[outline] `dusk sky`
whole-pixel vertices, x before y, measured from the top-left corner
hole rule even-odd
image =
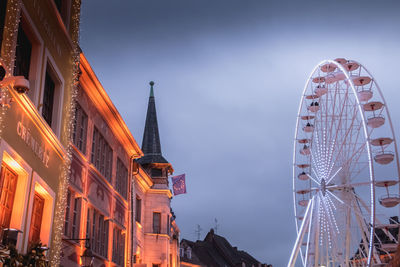
[[[81,29],[81,47],[101,82],[132,132],[137,142],[141,145],[149,92],[149,81],[154,80],[157,112],[163,155],[173,166],[176,174],[186,173],[187,194],[173,197],[172,204],[183,239],[196,240],[195,229],[198,223],[202,229],[201,240],[214,224],[216,217],[219,225],[218,233],[228,239],[232,245],[248,252],[258,260],[279,267],[287,264],[296,236],[292,195],[292,160],[294,132],[298,106],[304,84],[314,66],[322,60],[342,57],[359,61],[373,74],[381,88],[391,114],[396,136],[400,133],[400,67],[400,1],[347,1],[191,0],[113,0],[84,0],[82,4]]]

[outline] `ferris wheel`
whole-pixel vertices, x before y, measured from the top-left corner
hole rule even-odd
[[[293,267],[296,263],[305,266],[385,266],[398,246],[400,193],[399,176],[399,164],[396,141],[387,105],[376,81],[364,66],[355,61],[339,58],[334,60],[324,60],[315,67],[306,83],[301,100],[297,119],[294,144],[293,167],[293,184],[294,210],[297,233],[297,239],[291,255],[288,266]]]

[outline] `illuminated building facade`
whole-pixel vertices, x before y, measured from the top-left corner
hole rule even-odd
[[[64,240],[62,266],[68,267],[81,266],[81,256],[86,248],[90,248],[94,256],[93,266],[126,266],[130,241],[128,234],[130,230],[129,217],[129,211],[131,194],[130,187],[133,171],[133,160],[143,155],[135,140],[91,68],[85,56],[81,54],[80,66],[81,74],[79,81],[75,118],[72,136],[73,155],[72,160],[70,182],[67,194],[67,200],[63,233]]]
[[[6,229],[12,228],[21,231],[14,240],[9,234],[6,239],[13,239],[19,252],[25,254],[30,245],[40,241],[44,245],[49,247],[48,256],[51,266],[57,266],[60,258],[62,225],[64,220],[63,213],[69,165],[69,142],[71,115],[73,110],[75,83],[79,58],[77,41],[79,29],[80,0],[50,0],[46,1],[32,0],[0,0],[0,30],[1,64],[7,72],[1,72],[0,157],[1,170],[0,181],[0,239],[5,238]]]
[[[172,194],[168,187],[168,174],[172,173],[172,166],[162,157],[161,153],[155,114],[154,95],[150,97],[149,110],[154,110],[146,122],[145,138],[142,152],[135,140],[91,68],[85,56],[81,53],[80,62],[81,75],[79,81],[74,125],[71,137],[73,150],[69,187],[67,192],[63,236],[63,249],[61,265],[65,267],[81,266],[82,262],[81,256],[88,247],[94,255],[93,266],[179,266],[179,231],[170,204]],[[148,140],[156,140],[157,151],[150,153],[148,147],[152,146]],[[157,138],[150,137],[153,133],[157,133]],[[150,156],[157,153],[156,157]]]

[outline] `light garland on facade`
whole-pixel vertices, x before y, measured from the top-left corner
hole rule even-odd
[[[69,183],[71,160],[72,162],[72,148],[70,141],[74,125],[73,124],[75,117],[75,113],[76,99],[78,91],[79,75],[80,52],[79,43],[80,10],[81,4],[81,0],[75,0],[72,5],[73,14],[72,19],[72,30],[71,37],[73,44],[73,64],[71,84],[70,86],[71,90],[70,99],[65,111],[67,121],[64,125],[65,132],[64,139],[62,143],[66,145],[67,156],[64,162],[62,171],[59,182],[58,199],[56,206],[53,224],[54,234],[53,246],[51,249],[50,262],[50,266],[59,266],[61,260],[62,240],[62,232],[64,224],[64,218],[67,199],[67,192]]]
[[[2,44],[3,48],[3,52],[1,56],[3,60],[4,67],[6,70],[8,75],[11,75],[13,69],[12,67],[14,62],[15,54],[15,49],[17,41],[18,28],[20,21],[20,13],[22,4],[21,0],[9,0],[8,2],[6,14],[7,14],[5,23],[4,24],[3,36],[5,36]],[[3,122],[8,108],[8,107],[4,105],[1,107],[0,120],[0,141],[2,137],[3,130],[5,126]],[[1,97],[9,97],[8,87],[1,87]]]

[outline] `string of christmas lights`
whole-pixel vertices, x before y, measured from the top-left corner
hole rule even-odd
[[[9,0],[8,2],[6,14],[7,14],[4,25],[3,35],[4,37],[2,44],[3,52],[1,55],[2,60],[8,76],[12,73],[13,69],[12,67],[14,62],[15,54],[15,50],[17,39],[18,30],[18,26],[20,22],[20,16],[19,16],[22,4],[21,0]],[[5,126],[4,121],[8,108],[6,105],[2,105],[0,115],[0,140],[2,140],[2,136],[3,130]],[[8,91],[8,87],[1,87],[1,94],[2,100],[5,98],[10,97]]]
[[[69,184],[70,168],[72,157],[72,147],[70,141],[74,125],[73,124],[75,117],[75,113],[76,99],[78,91],[79,75],[80,52],[79,43],[80,12],[81,0],[75,0],[72,5],[73,14],[72,19],[72,28],[71,37],[73,44],[73,63],[71,85],[71,92],[69,101],[69,105],[65,105],[66,108],[65,113],[67,117],[64,127],[66,135],[63,136],[64,140],[63,144],[66,144],[67,157],[64,162],[62,172],[60,178],[59,185],[58,200],[56,204],[55,214],[53,223],[54,235],[53,245],[50,256],[50,266],[59,266],[61,260],[62,240],[62,234],[64,223],[65,208],[67,201],[67,192]]]

